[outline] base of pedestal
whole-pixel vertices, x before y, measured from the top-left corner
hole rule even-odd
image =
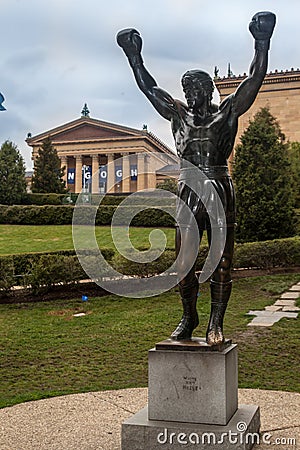
[[[229,422],[225,425],[217,425],[199,424],[184,422],[172,422],[148,420],[148,406],[141,410],[122,424],[122,450],[157,450],[161,449],[180,450],[184,449],[189,450],[195,449],[200,450],[250,450],[254,444],[259,443],[259,436],[260,418],[259,407],[250,405],[240,405],[238,409]]]

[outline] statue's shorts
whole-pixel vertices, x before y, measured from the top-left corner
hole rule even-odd
[[[181,169],[178,184],[178,198],[176,210],[176,218],[177,226],[182,227],[190,227],[195,219],[200,230],[210,229],[213,227],[227,227],[234,226],[236,220],[234,187],[230,175],[229,175],[227,166],[217,166],[205,168],[200,168],[195,166]]]

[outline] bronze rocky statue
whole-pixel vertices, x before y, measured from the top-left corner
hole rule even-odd
[[[159,87],[144,65],[141,54],[142,40],[139,32],[134,29],[126,29],[119,32],[116,40],[126,54],[138,86],[161,116],[170,121],[178,155],[181,160],[181,168],[178,186],[178,195],[188,207],[197,222],[201,239],[204,230],[207,230],[209,245],[211,241],[211,224],[207,213],[215,199],[215,195],[209,195],[204,204],[200,198],[204,198],[208,180],[217,192],[225,211],[226,223],[220,225],[226,229],[226,237],[224,250],[210,280],[211,298],[211,313],[206,335],[207,345],[218,345],[224,342],[223,327],[223,319],[232,288],[231,271],[234,243],[235,211],[235,201],[233,185],[228,170],[227,161],[232,151],[238,127],[238,118],[247,111],[254,102],[267,70],[269,44],[276,21],[275,15],[270,12],[259,12],[252,17],[249,27],[255,41],[255,52],[248,76],[238,87],[236,91],[223,100],[219,106],[212,103],[214,86],[211,76],[199,69],[186,71],[181,80],[186,103],[175,99],[168,93]],[[190,259],[190,250],[194,244],[194,239],[190,230],[191,224],[187,219],[185,223],[181,223],[181,233],[176,229],[176,250],[178,256],[180,247],[184,250],[182,259],[178,263],[179,286],[183,307],[183,315],[179,324],[171,336],[173,340],[183,340],[190,339],[199,322],[196,306],[199,283],[195,271],[195,266]],[[184,161],[191,163],[205,173],[205,180],[202,184],[202,191],[200,197],[190,186],[189,178],[195,173],[185,167]],[[180,221],[180,205],[177,212],[178,222]],[[180,276],[182,270],[188,275]]]

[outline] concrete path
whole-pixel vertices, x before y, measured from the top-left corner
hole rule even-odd
[[[291,287],[288,291],[282,294],[280,298],[274,304],[270,306],[266,306],[264,310],[262,311],[257,310],[248,312],[248,315],[252,315],[257,316],[250,321],[247,326],[254,326],[267,327],[271,326],[278,321],[283,318],[292,318],[297,319],[300,308],[296,306],[296,301],[300,296],[300,282]]]
[[[121,425],[123,421],[145,406],[147,402],[147,388],[132,389],[71,395],[21,404],[0,410],[0,450],[120,450],[121,434]],[[239,403],[259,405],[261,410],[261,427],[262,437],[266,442],[255,446],[255,450],[267,450],[274,448],[281,450],[294,450],[300,447],[300,394],[276,391],[240,389],[239,394]],[[162,444],[162,449],[167,448]]]

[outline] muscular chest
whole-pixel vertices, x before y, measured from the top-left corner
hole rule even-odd
[[[191,114],[187,114],[180,122],[174,134],[176,138],[176,144],[181,145],[195,139],[205,142],[207,139],[215,141],[217,138],[221,129],[226,125],[224,116],[223,118],[221,114],[215,114],[204,118],[200,118]]]
[[[187,114],[182,118],[173,131],[178,154],[182,156],[188,155],[191,153],[195,154],[195,152],[204,157],[215,157],[217,153],[222,153],[224,155],[230,154],[233,144],[237,124],[233,123],[225,112],[220,111],[203,118],[191,114]]]

